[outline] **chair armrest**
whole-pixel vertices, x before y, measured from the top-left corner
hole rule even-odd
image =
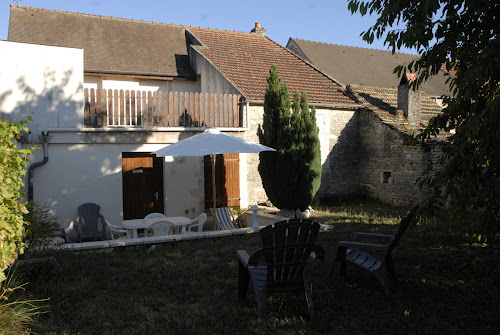
[[[381,251],[385,251],[389,245],[385,244],[376,244],[364,243],[356,242],[344,241],[340,241],[338,247],[339,248],[341,247],[353,249],[367,249]]]
[[[354,242],[358,242],[361,240],[373,240],[380,239],[385,240],[388,242],[389,242],[393,239],[393,235],[381,234],[372,233],[368,233],[356,232],[353,240]]]
[[[237,250],[237,257],[242,265],[246,268],[248,267],[248,262],[250,257],[246,250]]]
[[[99,214],[99,218],[100,218],[102,225],[102,229],[101,234],[104,238],[106,235],[106,230],[108,226],[108,222],[107,221],[102,214]]]

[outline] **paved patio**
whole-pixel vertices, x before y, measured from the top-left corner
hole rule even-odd
[[[63,250],[72,250],[76,251],[85,250],[94,250],[141,245],[146,245],[162,243],[167,243],[177,241],[191,240],[239,235],[245,235],[257,233],[258,231],[251,228],[237,228],[239,229],[221,230],[211,231],[195,232],[165,236],[140,237],[138,238],[124,238],[112,240],[96,241],[77,243],[67,243],[56,245],[52,245],[51,247]],[[325,225],[321,224],[320,232],[331,230],[334,226]],[[260,230],[266,226],[259,226]]]

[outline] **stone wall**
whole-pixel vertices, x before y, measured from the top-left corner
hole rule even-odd
[[[247,174],[248,200],[249,204],[261,203],[267,201],[268,198],[264,189],[260,175],[258,171],[259,159],[259,154],[247,154]],[[259,124],[262,124],[264,110],[262,106],[249,106],[248,113],[248,127],[249,129],[246,133],[246,138],[251,141],[258,143],[260,143],[257,133]]]
[[[418,180],[421,176],[435,173],[440,167],[438,160],[443,155],[444,143],[437,143],[421,145],[411,145],[405,144],[403,135],[384,123],[370,111],[362,111],[360,115],[360,128],[361,160],[360,170],[361,186],[367,195],[395,205],[407,206],[423,199],[426,192],[419,189]]]
[[[361,193],[359,172],[360,166],[359,112],[350,110],[326,110],[326,114],[322,111],[317,111],[317,119],[320,130],[320,136],[322,155],[322,173],[321,186],[317,193],[317,197],[321,199],[326,198],[336,198],[347,195],[357,194]]]
[[[326,197],[357,193],[361,192],[359,172],[360,161],[359,124],[359,113],[351,110],[338,110],[318,109],[316,114],[320,140],[323,169],[321,186],[317,194],[318,197]],[[248,198],[250,204],[268,201],[258,170],[259,154],[247,154],[248,168],[247,172]],[[263,115],[263,106],[249,106],[249,129],[246,133],[246,138],[252,141],[259,142],[257,134],[258,125],[262,123]]]

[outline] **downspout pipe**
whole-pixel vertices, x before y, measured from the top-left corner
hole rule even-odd
[[[34,170],[39,167],[45,165],[48,161],[49,157],[48,156],[48,143],[49,137],[48,132],[46,133],[42,132],[40,136],[40,138],[43,144],[43,148],[44,156],[43,160],[34,163],[29,166],[28,171],[28,201],[31,202],[33,201],[33,197],[34,193],[33,188]]]

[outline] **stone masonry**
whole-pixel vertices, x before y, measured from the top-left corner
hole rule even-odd
[[[361,185],[365,194],[395,205],[408,206],[425,198],[425,191],[420,190],[418,183],[420,177],[435,173],[440,167],[439,160],[442,155],[445,144],[441,142],[414,145],[406,144],[402,133],[385,124],[370,111],[363,110],[360,117],[361,159],[360,175]]]
[[[324,197],[339,196],[347,194],[356,194],[361,192],[359,170],[360,166],[359,113],[351,110],[338,110],[318,109],[316,113],[321,148],[322,162],[323,166],[321,184],[317,197]],[[268,200],[258,170],[259,154],[248,154],[247,159],[247,171],[248,195],[249,203],[264,202]],[[258,125],[262,124],[263,114],[263,106],[249,106],[249,129],[246,133],[246,138],[252,141],[259,142],[257,134]]]

